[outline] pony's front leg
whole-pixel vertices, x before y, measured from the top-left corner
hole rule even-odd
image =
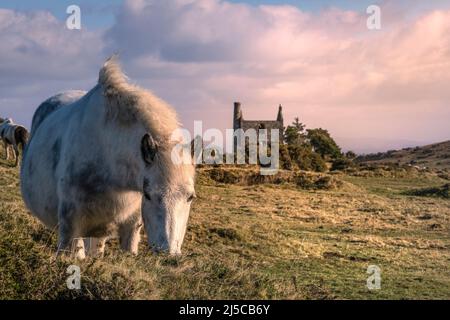
[[[104,253],[105,245],[107,239],[108,238],[105,237],[101,238],[89,238],[85,239],[84,243],[85,245],[85,249],[88,255],[94,257],[103,257]]]
[[[72,244],[71,250],[71,254],[77,259],[82,260],[86,258],[86,256],[84,244],[84,239],[82,238],[75,238],[77,239],[73,239]]]
[[[67,253],[76,258],[76,259],[83,260],[86,258],[86,254],[84,244],[84,239],[82,238],[73,238],[69,239],[68,237],[62,236],[60,234],[60,238],[57,251],[57,256],[58,256],[64,253]]]
[[[17,146],[15,144],[13,147],[13,153],[15,157],[15,166],[17,166],[19,161],[19,150]]]
[[[75,236],[77,214],[75,206],[73,203],[62,201],[64,202],[60,202],[58,210],[59,232],[57,255],[61,255],[65,252],[73,255],[80,260],[85,258],[85,252],[83,239]]]
[[[5,159],[8,160],[9,158],[9,146],[6,141],[4,141],[5,153]]]
[[[140,212],[132,216],[125,222],[119,225],[119,229],[120,245],[123,250],[128,251],[136,255],[137,255],[138,251],[138,247],[140,240],[141,236],[140,235],[140,231],[142,227],[142,220]]]

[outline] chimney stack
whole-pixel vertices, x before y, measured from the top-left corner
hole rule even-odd
[[[234,112],[233,125],[233,129],[236,130],[240,128],[241,128],[241,121],[243,120],[241,107],[241,103],[239,102],[235,102],[234,105]]]

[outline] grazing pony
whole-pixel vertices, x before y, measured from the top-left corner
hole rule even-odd
[[[19,161],[19,145],[24,152],[29,136],[29,134],[26,128],[22,126],[13,123],[12,119],[7,119],[0,123],[0,138],[4,143],[6,156],[6,160],[10,159],[9,158],[9,150],[12,146],[13,150],[13,156],[15,159],[15,166],[17,166]]]
[[[75,243],[78,258],[83,258],[85,252],[102,255],[106,239],[117,236],[122,249],[137,254],[141,228],[143,222],[150,246],[156,251],[167,251],[172,254],[180,254],[192,201],[195,196],[194,183],[195,167],[191,164],[180,164],[178,152],[172,152],[177,142],[172,139],[172,134],[180,125],[173,109],[148,91],[128,83],[115,58],[110,58],[100,70],[98,84],[85,94],[72,92],[53,97],[41,104],[34,116],[31,137],[25,152],[21,173],[21,189],[24,200],[31,213],[49,227],[58,229],[58,252],[72,249]]]

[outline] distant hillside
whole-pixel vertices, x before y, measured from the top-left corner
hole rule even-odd
[[[450,169],[450,141],[446,141],[440,143],[432,144],[420,147],[409,148],[405,148],[401,150],[392,150],[385,152],[360,156],[356,160],[357,162],[364,163],[392,164],[407,165],[408,164],[422,168],[424,167],[438,169]]]

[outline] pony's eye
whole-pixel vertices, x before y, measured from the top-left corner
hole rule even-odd
[[[193,194],[189,196],[187,200],[187,202],[191,202],[197,197],[195,196],[197,195]]]
[[[144,195],[147,200],[151,201],[151,197],[144,189]]]

